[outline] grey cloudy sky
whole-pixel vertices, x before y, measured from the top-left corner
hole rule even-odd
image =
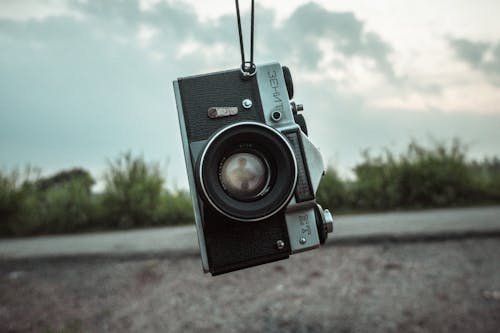
[[[106,165],[106,159],[128,150],[143,154],[147,160],[168,162],[168,180],[185,187],[186,179],[171,81],[177,77],[233,68],[239,65],[239,51],[233,1],[157,0],[122,1],[74,0],[0,0],[0,165],[6,167],[21,166],[29,162],[40,167],[47,173],[74,166],[84,166],[99,176]],[[495,13],[500,12],[500,2],[485,0],[422,1],[416,2],[394,0],[380,1],[356,0],[345,2],[288,0],[284,1],[256,1],[256,61],[260,63],[277,60],[291,68],[294,79],[297,102],[304,103],[311,136],[321,149],[327,161],[346,173],[358,160],[362,149],[387,147],[397,150],[403,149],[410,139],[449,139],[459,137],[470,146],[471,156],[500,155],[500,25]],[[247,12],[249,1],[241,0],[242,7]]]

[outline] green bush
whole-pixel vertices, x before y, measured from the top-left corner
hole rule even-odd
[[[337,209],[358,210],[383,210],[405,208],[425,208],[500,202],[500,162],[497,158],[480,162],[468,162],[466,158],[466,147],[457,140],[453,140],[450,144],[436,143],[432,146],[426,147],[415,142],[411,142],[405,152],[397,156],[387,150],[380,154],[374,156],[367,151],[363,152],[363,161],[354,167],[355,180],[347,181],[340,179],[333,170],[328,170],[327,174],[323,179],[318,192],[319,201]]]
[[[126,228],[153,225],[175,225],[188,223],[193,221],[193,215],[190,196],[186,191],[172,192],[164,189],[164,179],[157,163],[146,163],[142,157],[133,157],[130,152],[121,155],[114,161],[109,163],[108,170],[105,175],[106,186],[101,201],[101,209],[104,213],[101,217],[108,227]]]
[[[40,178],[39,170],[29,167],[22,173],[17,169],[10,171],[0,170],[0,235],[13,236],[123,228],[176,225],[193,222],[193,213],[189,193],[185,191],[174,191],[165,189],[165,180],[157,163],[146,163],[142,157],[125,152],[109,163],[104,176],[105,188],[102,193],[94,193],[90,190],[95,181],[88,172],[79,168],[62,171],[50,177]],[[437,143],[429,148],[412,141],[405,152],[399,155],[386,151],[376,155],[365,152],[361,163],[354,167],[354,180],[343,180],[333,168],[329,167],[321,183],[317,193],[318,202],[325,207],[343,211],[383,210],[494,203],[500,203],[500,160],[496,158],[470,162],[466,158],[466,149],[457,139],[448,144]]]
[[[23,225],[30,223],[19,218],[23,211],[26,199],[26,198],[30,197],[33,191],[33,183],[39,179],[40,171],[39,169],[27,166],[22,173],[18,168],[8,171],[0,169],[0,234],[3,235],[16,234],[16,230],[23,227]]]
[[[19,210],[20,195],[18,185],[19,174],[17,170],[9,172],[0,169],[0,234],[6,234],[10,233],[11,222],[12,220]]]
[[[158,215],[157,224],[164,225],[177,225],[191,223],[194,221],[193,211],[192,206],[191,199],[188,192],[184,191],[178,191],[174,192],[164,191],[161,198],[161,204],[159,208]]]
[[[106,215],[105,217],[110,227],[116,227],[125,228],[159,224],[160,215],[159,212],[162,202],[162,189],[164,181],[158,163],[147,164],[142,157],[133,157],[130,152],[121,155],[114,161],[108,163],[108,170],[105,175],[105,188],[102,203],[105,207]]]
[[[388,151],[385,156],[372,157],[367,150],[363,153],[364,161],[353,169],[356,179],[351,188],[351,204],[354,208],[373,209],[386,209],[392,205],[397,197],[394,180],[395,163],[391,154]]]
[[[471,163],[470,168],[474,182],[480,193],[482,193],[486,200],[493,201],[500,199],[500,159],[496,157],[491,159],[485,159],[480,162],[475,162]]]
[[[110,163],[104,177],[105,189],[103,193],[92,193],[91,188],[95,181],[88,172],[80,168],[62,171],[49,177],[40,178],[38,170],[30,168],[23,174],[16,169],[9,172],[0,169],[0,235],[13,236],[53,233],[76,232],[80,231],[153,226],[175,225],[193,222],[193,214],[189,194],[184,191],[169,191],[164,188],[164,179],[157,163],[147,164],[142,157],[133,157],[131,153],[125,153]]]
[[[423,207],[446,206],[453,204],[464,204],[474,191],[472,178],[465,160],[465,149],[456,139],[449,148],[444,144],[437,144],[433,147],[427,148],[414,142],[409,144],[407,152],[396,158],[389,152],[374,158],[365,153],[363,162],[354,168],[356,179],[355,195],[358,199],[357,205],[362,208],[377,209],[386,209],[394,207]]]
[[[41,190],[45,190],[49,189],[72,182],[78,182],[83,188],[86,192],[90,193],[92,185],[94,185],[95,182],[89,172],[81,168],[74,168],[69,170],[61,171],[50,177],[42,178],[36,181],[36,186]]]
[[[349,201],[347,188],[349,184],[348,184],[339,177],[337,172],[333,167],[329,167],[323,177],[317,192],[317,200],[322,206],[327,207],[344,207]]]
[[[45,192],[39,192],[41,197],[39,201],[41,205],[40,210],[43,211],[43,233],[54,232],[67,232],[83,230],[89,227],[93,218],[94,210],[91,193],[87,183],[81,180],[75,179],[64,182],[64,183],[57,186],[49,188]]]
[[[410,144],[407,155],[402,158],[397,174],[398,184],[398,191],[401,197],[397,204],[407,207],[410,206],[421,206],[425,207],[444,206],[463,204],[473,199],[476,190],[473,182],[472,175],[467,165],[465,158],[465,149],[458,140],[454,140],[450,147],[443,144],[438,144],[432,149],[427,149],[415,143]]]
[[[47,233],[57,233],[75,231],[85,229],[92,219],[93,209],[91,201],[92,200],[90,188],[93,180],[89,173],[83,170],[79,169],[77,177],[68,177],[55,183],[50,180],[58,178],[61,174],[72,174],[72,170],[63,172],[51,177],[32,180],[27,178],[21,182],[15,180],[19,172],[15,171],[11,173],[9,185],[3,186],[1,192],[11,192],[10,196],[16,199],[10,203],[3,200],[10,207],[8,213],[4,214],[2,234],[25,235]]]

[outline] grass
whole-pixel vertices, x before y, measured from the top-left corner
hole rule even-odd
[[[192,223],[193,215],[189,192],[169,190],[157,163],[147,163],[143,157],[126,153],[109,162],[104,176],[105,186],[103,193],[92,193],[91,188],[95,181],[90,173],[80,168],[65,170],[48,177],[42,178],[38,169],[28,167],[23,170],[0,171],[0,236],[21,236],[54,233],[61,233],[154,226],[165,226]],[[469,161],[466,156],[466,148],[456,139],[450,143],[437,143],[429,147],[411,141],[404,153],[396,155],[388,150],[375,154],[364,152],[362,161],[353,168],[355,178],[350,180],[341,178],[333,167],[329,167],[317,193],[318,202],[324,207],[332,208],[339,212],[378,211],[401,209],[415,209],[500,203],[500,161],[497,157],[479,161]]]
[[[54,233],[64,233],[97,230],[134,228],[148,226],[163,226],[190,223],[193,219],[190,197],[186,191],[172,191],[165,189],[165,181],[160,171],[158,164],[145,162],[142,157],[125,153],[108,163],[108,168],[104,176],[105,188],[102,193],[92,193],[91,187],[95,182],[90,173],[80,168],[60,172],[50,177],[42,178],[30,172],[22,174],[16,170],[10,172],[0,171],[0,235],[5,236],[21,236]]]
[[[341,180],[332,168],[327,171],[327,175],[323,180],[318,191],[318,201],[328,207],[336,207],[342,210],[353,211],[369,211],[403,209],[412,209],[459,206],[500,202],[500,161],[496,158],[469,162],[466,157],[466,148],[457,140],[453,140],[450,144],[442,143],[436,143],[430,147],[426,147],[415,142],[411,142],[405,152],[397,156],[387,150],[376,155],[372,155],[368,152],[363,153],[363,161],[353,168],[355,176],[354,180]]]

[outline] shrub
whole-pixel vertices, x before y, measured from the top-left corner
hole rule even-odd
[[[478,190],[486,200],[492,201],[496,201],[500,200],[500,159],[496,157],[495,158],[489,159],[487,158],[480,162],[475,161],[470,164],[469,169],[472,174],[473,180]]]
[[[351,198],[352,206],[367,209],[386,209],[394,204],[398,194],[396,189],[394,188],[395,184],[394,174],[396,167],[394,159],[390,152],[386,152],[386,155],[372,157],[367,150],[363,154],[364,161],[356,166],[353,171],[356,177],[351,189],[352,193]]]
[[[10,231],[10,224],[12,219],[19,210],[20,194],[19,196],[18,182],[19,174],[17,170],[14,170],[10,172],[7,172],[3,170],[0,170],[0,234],[8,234]]]
[[[465,159],[465,148],[458,140],[454,140],[449,148],[444,144],[436,144],[434,148],[427,149],[413,142],[409,145],[407,154],[402,157],[396,174],[398,191],[400,193],[400,197],[397,203],[402,206],[420,206],[424,207],[447,206],[454,204],[463,204],[473,198],[475,190],[471,174]]]
[[[409,145],[406,152],[396,157],[390,151],[374,156],[365,151],[363,155],[363,161],[353,168],[356,178],[349,188],[346,198],[350,198],[352,208],[357,208],[373,210],[384,210],[396,208],[413,208],[438,207],[476,203],[493,198],[495,194],[486,195],[487,189],[493,187],[495,177],[492,172],[481,163],[475,167],[481,169],[482,180],[478,182],[477,177],[466,160],[466,147],[455,139],[451,144],[437,143],[430,147],[426,147],[412,141]]]
[[[105,188],[103,193],[92,193],[93,178],[88,172],[80,168],[62,171],[49,177],[40,178],[40,170],[29,167],[22,173],[17,169],[10,171],[0,170],[0,235],[27,235],[49,233],[74,232],[86,230],[175,225],[193,222],[193,213],[189,193],[185,191],[169,191],[164,188],[165,180],[157,163],[146,163],[142,157],[137,157],[125,152],[109,163],[104,176]],[[329,167],[321,183],[317,193],[318,202],[325,207],[337,210],[387,210],[391,209],[436,207],[500,202],[500,160],[496,158],[470,162],[466,158],[466,149],[457,139],[450,144],[436,143],[428,148],[412,141],[405,152],[396,156],[388,150],[376,155],[364,151],[362,162],[354,167],[355,179],[343,180],[333,168]]]
[[[69,170],[61,171],[50,177],[40,179],[36,183],[37,187],[42,190],[46,190],[52,188],[72,182],[78,182],[83,188],[86,192],[90,193],[92,186],[95,182],[89,172],[81,168],[74,168]]]
[[[105,175],[105,189],[102,202],[103,203],[107,221],[111,227],[133,227],[156,224],[158,223],[159,211],[162,201],[162,188],[164,181],[159,168],[159,165],[155,163],[147,164],[142,157],[133,157],[129,152],[119,156],[115,161],[108,163],[108,170]]]
[[[103,223],[107,223],[111,227],[134,227],[150,225],[175,225],[188,223],[193,221],[193,215],[190,196],[186,191],[177,191],[173,192],[163,189],[164,179],[157,163],[147,164],[142,157],[133,157],[130,152],[119,156],[114,162],[110,162],[108,170],[105,175],[106,186],[102,198]]]
[[[93,219],[94,210],[92,198],[88,184],[84,179],[72,179],[52,187],[44,191],[39,192],[40,197],[38,202],[42,205],[40,208],[43,213],[43,233],[54,232],[58,233],[84,230],[90,226]]]
[[[51,182],[52,179],[59,179],[58,174],[72,174],[71,170],[59,173],[51,177],[33,180],[26,179],[13,191],[16,195],[16,203],[7,222],[7,227],[2,232],[7,234],[22,235],[49,233],[56,233],[76,231],[85,229],[92,219],[93,211],[90,188],[93,180],[89,173],[80,169],[77,177],[67,177],[56,182]]]
[[[18,168],[8,171],[0,169],[0,235],[16,234],[15,230],[23,227],[26,222],[19,218],[24,209],[24,203],[27,198],[30,198],[33,191],[33,183],[39,179],[40,172],[39,168],[35,168],[28,165],[21,173]]]
[[[318,190],[318,201],[325,206],[337,209],[358,210],[383,210],[405,208],[443,207],[453,205],[465,205],[481,203],[495,203],[500,201],[500,162],[498,158],[486,159],[481,162],[468,162],[466,158],[466,147],[455,139],[450,144],[436,143],[430,147],[426,147],[415,142],[411,142],[405,152],[397,156],[387,150],[377,155],[370,154],[367,150],[363,154],[363,161],[353,168],[355,178],[352,182],[340,179],[333,169],[329,168]]]
[[[161,204],[158,213],[157,224],[162,225],[177,225],[191,223],[194,221],[191,199],[188,192],[184,191],[178,191],[174,192],[164,191],[161,198]]]
[[[346,182],[341,179],[338,175],[337,171],[333,168],[329,167],[323,177],[317,192],[317,197],[318,203],[324,207],[330,207],[334,208],[345,207],[349,200],[347,197]]]

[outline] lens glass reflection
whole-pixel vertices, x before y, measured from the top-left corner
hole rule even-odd
[[[225,160],[223,163],[220,174],[220,179],[224,188],[229,195],[237,199],[244,200],[249,200],[254,198],[260,194],[265,188],[268,182],[269,171],[267,166],[263,160],[255,154],[247,153],[236,153]]]

